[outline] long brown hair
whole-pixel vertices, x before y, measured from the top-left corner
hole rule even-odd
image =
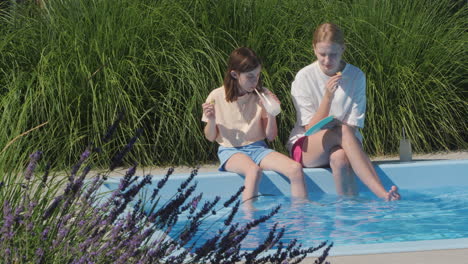
[[[315,48],[315,45],[320,42],[327,42],[336,43],[341,45],[345,44],[343,31],[336,25],[332,23],[324,23],[320,25],[319,25],[315,31],[313,37],[313,48]]]
[[[228,66],[224,78],[224,85],[226,96],[226,101],[231,102],[236,101],[239,96],[240,92],[240,88],[238,82],[239,81],[231,76],[231,71],[242,73],[251,71],[261,65],[261,61],[253,50],[247,47],[241,47],[234,50],[230,55],[227,64]],[[261,91],[263,90],[262,85],[261,77],[260,76],[256,89]]]

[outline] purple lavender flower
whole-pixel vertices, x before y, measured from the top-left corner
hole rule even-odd
[[[14,223],[15,219],[15,216],[11,207],[8,202],[9,201],[5,201],[3,207],[3,224],[1,229],[0,230],[0,241],[9,240],[13,237],[14,233],[12,231],[12,227]]]
[[[228,217],[224,222],[225,227],[226,226],[229,226],[232,222],[232,221],[240,206],[240,201],[237,201],[237,202],[233,208],[232,209]]]
[[[86,256],[82,256],[81,258],[77,260],[74,260],[70,263],[73,264],[85,264],[87,259],[87,258]]]
[[[200,206],[202,193],[190,200],[198,183],[191,183],[197,173],[198,168],[193,171],[191,175],[180,187],[181,192],[154,212],[144,213],[142,200],[138,200],[131,211],[131,203],[143,187],[151,183],[151,176],[135,177],[137,163],[127,171],[125,179],[112,195],[101,203],[97,191],[105,179],[99,176],[83,191],[83,181],[91,167],[85,167],[79,178],[75,179],[76,174],[91,153],[90,146],[82,154],[79,161],[72,169],[72,175],[63,195],[55,197],[51,204],[49,200],[39,201],[40,206],[49,205],[43,213],[43,219],[33,219],[33,211],[38,205],[25,198],[19,202],[19,206],[12,206],[6,201],[3,206],[3,217],[0,221],[0,242],[9,239],[17,239],[15,235],[16,227],[22,228],[26,227],[26,231],[41,232],[31,236],[41,239],[40,247],[29,253],[34,253],[36,264],[45,262],[44,256],[56,253],[54,247],[60,247],[66,254],[59,259],[66,263],[91,263],[105,261],[111,263],[154,263],[163,259],[169,263],[183,263],[189,254],[192,261],[196,258],[212,263],[234,263],[246,259],[252,263],[280,263],[286,259],[291,263],[298,263],[304,255],[326,245],[301,250],[302,245],[294,241],[284,248],[279,240],[284,235],[284,227],[277,235],[276,224],[272,229],[268,237],[256,250],[255,254],[240,253],[241,243],[252,228],[265,221],[278,212],[279,207],[267,215],[254,220],[239,228],[239,223],[231,224],[240,204],[239,197],[243,188],[224,203],[225,207],[230,206],[237,200],[221,229],[200,248],[195,249],[195,237],[204,218],[211,213],[216,214],[215,206],[220,200],[220,196]],[[169,240],[168,235],[177,222],[181,213],[190,209],[190,219],[185,227]],[[19,248],[5,248],[15,243],[7,242],[1,249],[7,257],[13,253],[9,258],[27,261]],[[135,143],[142,131],[138,131],[136,136],[132,138],[125,148],[114,157],[111,166],[116,166]],[[26,179],[30,180],[40,155],[36,152],[30,156],[30,164],[24,174]],[[275,255],[257,259],[257,254],[270,248],[277,243],[280,249]],[[158,182],[151,198],[155,197],[173,172],[173,168],[168,170],[166,177]],[[154,236],[156,229],[163,230],[164,234],[158,237]],[[186,250],[182,247],[190,241],[194,241]],[[42,181],[47,182],[48,167]],[[184,250],[175,256],[174,250]],[[41,188],[47,187],[44,183]]]
[[[44,255],[44,250],[42,248],[38,248],[35,252],[35,256],[38,258],[42,258]]]
[[[99,188],[104,182],[100,177],[98,174],[93,180],[90,186],[87,186],[87,188],[86,192],[82,196],[82,200],[88,203],[91,197]]]
[[[219,201],[220,200],[220,196],[216,196],[214,200],[210,202],[205,202],[205,203],[200,211],[195,215],[194,220],[196,221],[202,217],[210,212]]]
[[[198,171],[197,169],[194,169],[191,173],[189,177],[183,182],[181,184],[179,188],[178,187],[178,192],[180,192],[187,187],[189,183],[193,180],[193,178],[197,175]]]
[[[108,128],[107,132],[101,139],[103,143],[107,143],[110,139],[114,133],[119,124],[123,119],[124,115],[124,109],[117,114],[117,117],[113,124]]]
[[[44,174],[42,178],[42,184],[45,184],[47,181],[50,169],[50,162],[47,162],[47,163],[44,169],[44,171],[45,169]]]
[[[237,192],[232,196],[222,205],[225,207],[227,207],[233,202],[237,199],[239,198],[240,194],[244,191],[245,187],[246,186],[241,186]]]
[[[48,236],[50,229],[47,227],[46,227],[41,234],[41,238],[42,240],[46,240]]]
[[[79,249],[82,251],[84,251],[88,249],[95,240],[93,238],[89,238],[87,239],[83,242],[78,245]]]
[[[38,162],[42,155],[42,153],[41,151],[37,151],[30,155],[30,161],[28,165],[24,174],[24,176],[27,181],[31,180],[34,171],[36,167]]]
[[[236,248],[234,247],[229,248],[226,252],[226,254],[230,255],[234,253],[236,250]]]
[[[217,235],[212,238],[207,240],[201,247],[197,248],[195,252],[196,256],[194,260],[194,262],[196,262],[200,260],[202,258],[206,256],[211,252],[214,252],[216,247],[216,244],[220,238],[220,237],[221,236]]]
[[[63,239],[67,236],[69,231],[70,231],[70,228],[66,227],[60,227],[59,230],[57,234],[57,238],[52,242],[52,244],[54,248],[57,247],[58,243],[62,242]]]
[[[192,200],[190,211],[190,214],[193,214],[197,207],[202,197],[203,193],[202,193],[196,197]]]
[[[91,153],[90,147],[87,147],[83,153],[81,155],[79,160],[72,168],[71,174],[70,177],[70,181],[73,181],[74,178],[79,169],[83,163],[87,160]]]
[[[57,196],[52,203],[46,210],[43,215],[43,219],[48,219],[55,210],[62,200],[63,199],[63,195],[59,195],[61,196]]]
[[[257,248],[248,253],[245,254],[245,258],[247,263],[249,263],[253,261],[260,253],[268,249],[271,245],[272,241],[274,241],[275,237],[275,233],[277,228],[277,223],[275,223],[275,225],[271,228],[269,233],[267,237],[264,241],[264,242],[260,244]]]
[[[123,191],[137,179],[136,177],[132,177],[135,175],[137,165],[139,164],[135,163],[133,167],[128,170],[123,178],[121,179],[118,190]]]
[[[170,168],[169,168],[164,178],[158,181],[157,186],[157,188],[154,188],[153,192],[151,196],[150,201],[154,201],[155,198],[159,192],[160,189],[165,185],[168,180],[169,176],[174,172],[174,168],[172,167]]]
[[[142,133],[142,129],[138,129],[136,132],[136,135],[130,139],[126,146],[112,158],[112,160],[109,170],[112,171],[119,166],[122,161],[124,157],[133,147],[139,137]]]
[[[90,172],[91,168],[91,166],[89,165],[84,168],[80,177],[75,183],[75,185],[79,186],[80,189],[81,187],[81,185],[86,176]]]

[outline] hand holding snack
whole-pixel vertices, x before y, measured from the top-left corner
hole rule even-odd
[[[328,81],[325,88],[325,93],[328,97],[333,98],[334,94],[338,87],[342,78],[342,74],[341,72],[337,72],[336,75],[332,76]]]
[[[213,98],[211,101],[207,103],[203,103],[202,105],[203,113],[208,119],[213,119],[215,116],[215,101]]]

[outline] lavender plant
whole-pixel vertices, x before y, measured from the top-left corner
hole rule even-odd
[[[324,249],[322,254],[315,263],[323,263],[333,243],[324,242],[316,247],[304,248],[294,240],[285,246],[281,241],[285,229],[274,225],[266,239],[253,251],[242,251],[240,245],[251,229],[268,220],[280,210],[278,206],[268,214],[244,224],[234,223],[233,219],[241,204],[239,198],[242,188],[220,206],[220,196],[212,200],[202,201],[203,194],[196,194],[196,182],[193,182],[199,169],[194,169],[189,177],[181,184],[173,198],[164,203],[160,202],[159,192],[165,185],[174,170],[170,168],[166,175],[155,184],[148,200],[142,200],[138,194],[145,188],[152,186],[153,178],[149,175],[139,177],[135,175],[137,164],[129,168],[121,180],[118,188],[106,195],[99,194],[100,188],[106,180],[109,174],[132,148],[138,138],[140,131],[127,145],[111,159],[110,168],[94,177],[86,179],[94,161],[99,157],[100,149],[91,145],[84,151],[64,182],[53,181],[49,175],[49,166],[45,166],[43,176],[36,176],[37,168],[42,166],[42,153],[39,151],[32,154],[23,176],[14,181],[0,182],[0,196],[2,203],[0,214],[0,253],[5,263],[231,263],[242,261],[248,263],[300,263],[309,253]],[[222,209],[232,206],[231,210],[224,219],[223,225],[214,236],[201,245],[196,245],[197,238],[202,231],[199,226],[207,216],[218,213]],[[186,214],[189,221],[179,230],[174,230],[182,213]],[[110,129],[103,139],[104,143],[115,130],[118,120]],[[144,203],[153,205],[146,211]],[[272,253],[266,252],[273,248],[277,249]],[[62,191],[58,192],[58,185],[62,186]],[[10,177],[17,176],[11,172]]]

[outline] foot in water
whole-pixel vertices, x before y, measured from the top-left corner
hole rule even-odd
[[[387,195],[386,200],[387,201],[391,201],[400,200],[401,198],[400,194],[398,192],[398,188],[396,186],[392,186]]]

